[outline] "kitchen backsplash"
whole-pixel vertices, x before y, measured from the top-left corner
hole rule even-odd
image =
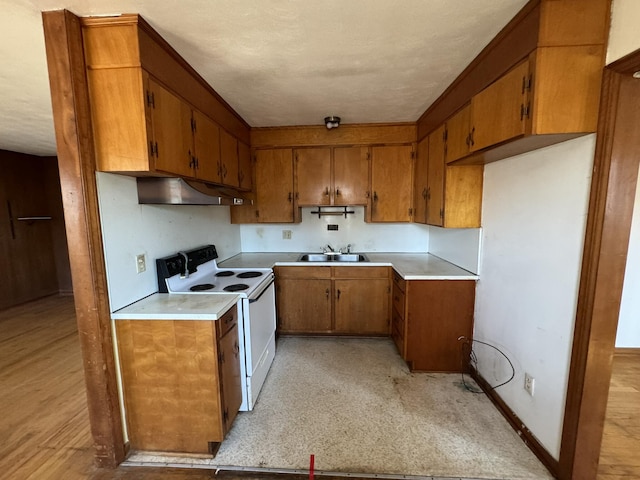
[[[429,253],[430,253],[457,265],[471,272],[478,274],[480,270],[480,264],[479,264],[482,233],[481,228],[467,229],[455,229],[443,228],[431,226],[429,229]]]
[[[275,225],[259,224],[244,225],[240,226],[242,252],[319,252],[327,243],[337,250],[351,244],[353,252],[427,252],[429,247],[429,227],[418,224],[384,224],[364,223],[364,207],[350,207],[356,213],[345,216],[327,216],[319,217],[311,213],[316,208],[302,208],[302,222],[298,224],[279,224]],[[328,230],[328,225],[337,225],[338,230]],[[290,239],[284,239],[288,232],[292,233]]]

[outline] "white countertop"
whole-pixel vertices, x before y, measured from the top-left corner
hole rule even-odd
[[[213,294],[173,294],[155,293],[138,301],[111,314],[112,319],[117,320],[198,320],[213,321],[217,320],[236,304],[240,297],[236,294],[225,293]]]
[[[242,253],[219,263],[219,267],[232,268],[271,268],[278,266],[392,266],[394,270],[406,280],[477,280],[479,276],[431,254],[405,253],[363,253],[369,258],[369,262],[297,262],[302,253]]]

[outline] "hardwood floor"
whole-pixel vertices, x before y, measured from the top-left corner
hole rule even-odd
[[[610,388],[598,473],[598,480],[640,479],[640,353],[619,353],[614,356],[613,371]]]
[[[85,480],[204,480],[213,478],[227,480],[302,480],[309,477],[304,475],[273,475],[188,469],[168,469],[121,467],[115,470],[97,469],[93,464],[94,453],[89,429],[80,350],[72,298],[54,296],[0,312],[0,407],[3,414],[0,418],[0,478],[30,480]],[[640,355],[616,355],[600,463],[598,480],[610,480],[640,478],[640,458],[637,454],[640,440]],[[321,477],[330,480],[335,477]]]

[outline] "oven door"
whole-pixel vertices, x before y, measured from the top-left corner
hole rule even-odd
[[[273,278],[265,287],[255,294],[255,298],[248,298],[248,318],[244,317],[246,360],[247,376],[253,376],[257,367],[264,368],[260,365],[267,350],[271,339],[274,335],[276,327],[275,294],[275,288]],[[266,365],[267,371],[270,365]]]

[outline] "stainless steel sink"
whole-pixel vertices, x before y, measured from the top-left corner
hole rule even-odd
[[[351,254],[329,253],[314,253],[310,254],[305,254],[301,255],[298,259],[299,262],[369,262],[368,258],[363,254]]]

